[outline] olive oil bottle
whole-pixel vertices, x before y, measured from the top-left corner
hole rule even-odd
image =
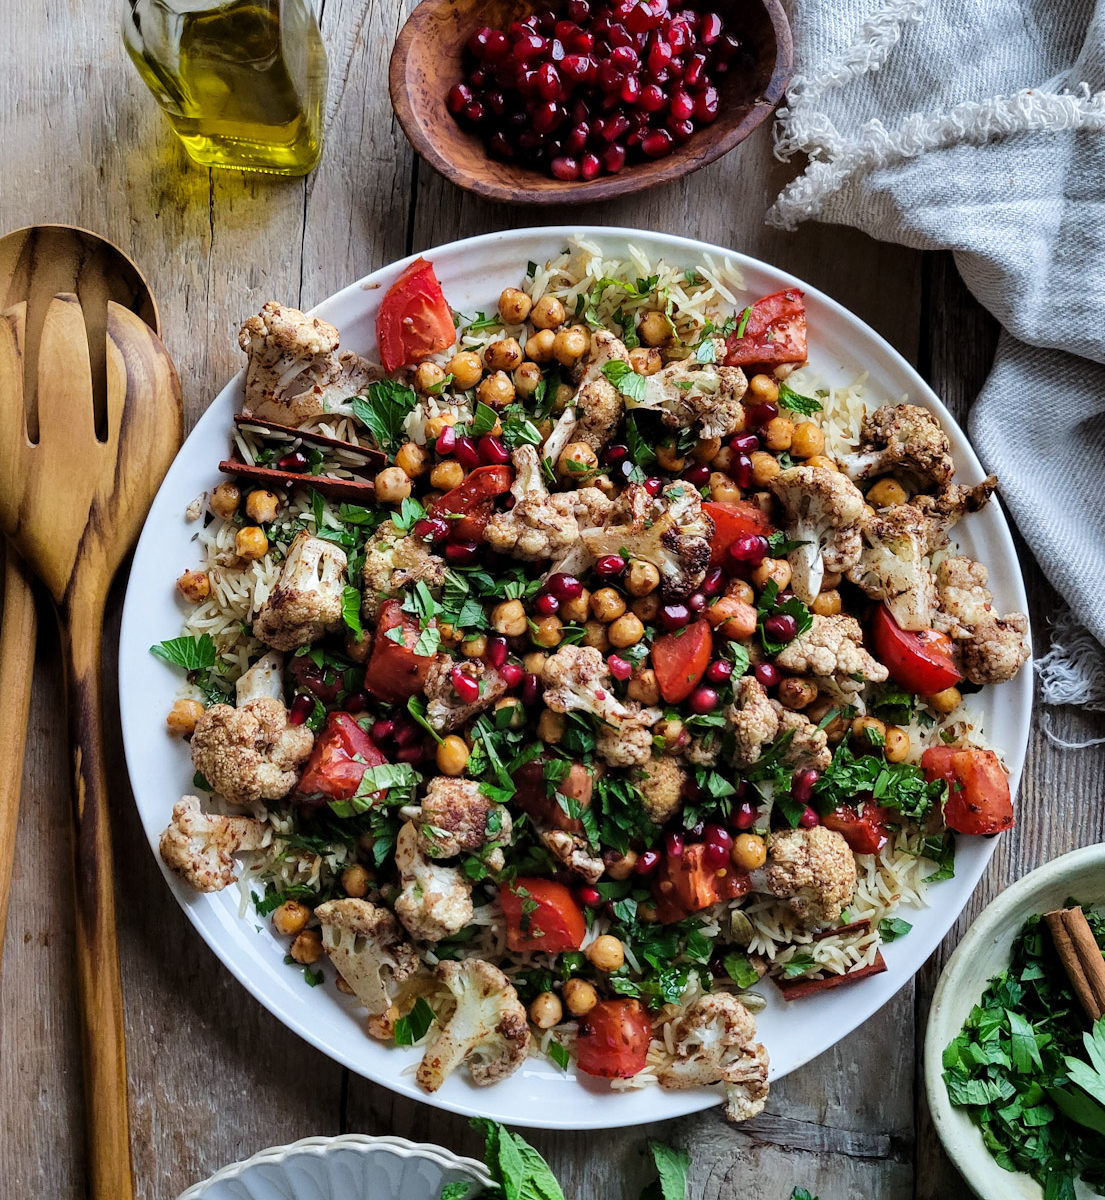
[[[124,21],[124,42],[142,77],[163,108],[190,156],[202,165],[301,177],[311,171],[320,159],[327,83],[326,55],[310,0],[128,0],[129,11]]]

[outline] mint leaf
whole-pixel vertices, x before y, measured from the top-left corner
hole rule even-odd
[[[348,585],[343,588],[342,599],[342,618],[345,625],[352,631],[359,641],[364,635],[360,619],[361,595],[357,588]]]
[[[395,1023],[394,1039],[397,1046],[414,1045],[424,1037],[435,1019],[432,1008],[423,997],[419,997],[411,1011],[407,1016],[399,1018]]]
[[[716,360],[716,345],[712,338],[706,337],[701,341],[696,349],[695,356],[696,361],[701,364],[714,363]]]
[[[886,918],[879,923],[878,932],[883,941],[890,942],[906,935],[911,931],[912,925],[908,922],[899,918]]]
[[[722,963],[726,972],[730,978],[740,989],[745,990],[752,987],[759,981],[759,976],[746,953],[732,952],[723,957]]]
[[[780,409],[784,409],[807,416],[822,411],[823,407],[819,400],[797,393],[784,382],[780,382],[778,388],[779,393],[778,402]]]
[[[659,1178],[641,1193],[641,1200],[686,1200],[690,1158],[688,1152],[677,1150],[656,1140],[650,1140],[648,1145]]]
[[[477,401],[474,415],[469,427],[469,436],[478,437],[490,433],[499,419],[494,409],[481,401]]]
[[[623,396],[637,403],[643,400],[646,390],[646,380],[644,376],[637,374],[629,364],[621,360],[612,360],[604,365],[602,369],[605,377],[612,383]]]
[[[150,648],[150,652],[171,665],[180,667],[186,671],[205,670],[212,668],[216,660],[215,644],[209,634],[204,633],[198,637],[184,636],[158,643]]]
[[[418,405],[418,398],[413,390],[386,378],[368,385],[366,397],[354,397],[351,403],[354,415],[368,430],[379,448],[386,453],[392,453],[404,439],[403,426],[405,418]]]

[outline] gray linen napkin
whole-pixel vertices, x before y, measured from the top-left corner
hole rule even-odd
[[[789,229],[805,218],[854,225],[875,237],[921,248],[951,248],[967,286],[1004,326],[992,372],[970,415],[969,429],[980,458],[1001,480],[1003,500],[1054,587],[1071,607],[1056,619],[1051,652],[1035,664],[1045,701],[1105,709],[1105,472],[1105,0],[800,0],[795,6],[796,73],[776,123],[776,152],[780,158],[806,153],[809,165],[779,196],[767,220]]]

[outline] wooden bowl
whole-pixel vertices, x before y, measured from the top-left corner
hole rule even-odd
[[[534,11],[532,0],[422,0],[401,30],[390,59],[389,82],[392,104],[407,137],[420,156],[450,181],[486,199],[519,204],[577,203],[610,199],[674,181],[716,160],[746,138],[769,115],[782,96],[792,70],[793,50],[790,26],[779,0],[718,0],[715,6],[747,44],[754,61],[750,71],[732,70],[719,78],[720,110],[715,123],[702,128],[665,158],[635,163],[615,175],[602,175],[590,181],[561,181],[536,170],[491,158],[482,141],[457,123],[444,104],[447,90],[462,79],[462,56],[467,38],[480,27],[502,28]]]

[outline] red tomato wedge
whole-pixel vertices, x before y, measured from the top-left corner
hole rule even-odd
[[[742,316],[738,318],[738,326],[728,338],[725,365],[733,366],[756,365],[770,365],[805,361],[807,357],[807,324],[802,291],[795,289],[786,289],[754,301],[741,331]]]
[[[669,704],[679,703],[688,697],[703,677],[710,662],[713,640],[709,623],[701,618],[678,632],[661,635],[652,644],[651,661],[662,697]]]
[[[878,853],[889,840],[890,832],[887,822],[895,819],[892,812],[874,804],[865,804],[861,810],[851,805],[841,805],[831,812],[821,817],[821,822],[826,828],[841,833],[854,853]]]
[[[748,535],[768,536],[774,529],[767,515],[754,504],[744,501],[725,502],[707,501],[702,504],[702,508],[714,521],[715,531],[711,546],[711,566],[721,565],[725,560],[729,547],[738,537]]]
[[[399,600],[387,600],[382,604],[371,653],[367,665],[364,680],[365,689],[382,702],[402,703],[422,690],[433,656],[418,655],[413,652],[421,632],[418,621],[413,615],[403,612]],[[387,635],[389,631],[401,627],[403,640],[402,645]]]
[[[636,999],[602,1000],[580,1020],[576,1045],[577,1065],[582,1072],[604,1078],[630,1078],[645,1068],[651,1035],[651,1025],[646,1008]]]
[[[926,748],[921,757],[921,766],[930,782],[944,778],[949,784],[948,796],[944,809],[944,820],[947,827],[957,832],[970,835],[992,835],[1009,828],[1015,823],[1008,778],[994,751],[950,746]]]
[[[580,949],[586,933],[586,922],[582,911],[568,888],[552,880],[533,877],[520,877],[500,890],[500,901],[507,924],[507,946],[513,952],[561,953]]]
[[[444,494],[432,505],[431,512],[433,516],[448,516],[452,514],[470,515],[488,502],[509,491],[514,481],[514,470],[507,466],[493,465],[479,467],[470,472],[462,484]]]
[[[751,881],[748,874],[731,865],[721,868],[710,867],[704,860],[707,845],[700,843],[685,847],[681,855],[674,857],[665,854],[652,887],[660,921],[665,924],[677,921],[720,902],[746,895],[751,889]]]
[[[886,666],[892,679],[906,690],[923,695],[933,695],[958,683],[963,678],[953,660],[951,639],[938,631],[930,629],[914,632],[901,629],[885,605],[879,604],[872,621],[871,632],[875,656]]]
[[[456,332],[451,311],[445,299],[431,263],[421,257],[410,264],[385,294],[376,321],[377,340],[382,363],[387,371],[392,372],[404,365],[418,362],[433,354],[451,347],[456,341]]]
[[[319,734],[298,786],[298,792],[306,796],[320,796],[328,800],[348,800],[355,795],[367,768],[384,764],[387,760],[368,735],[350,714],[340,713],[329,713],[324,730]],[[376,793],[376,799],[381,799],[387,792]]]

